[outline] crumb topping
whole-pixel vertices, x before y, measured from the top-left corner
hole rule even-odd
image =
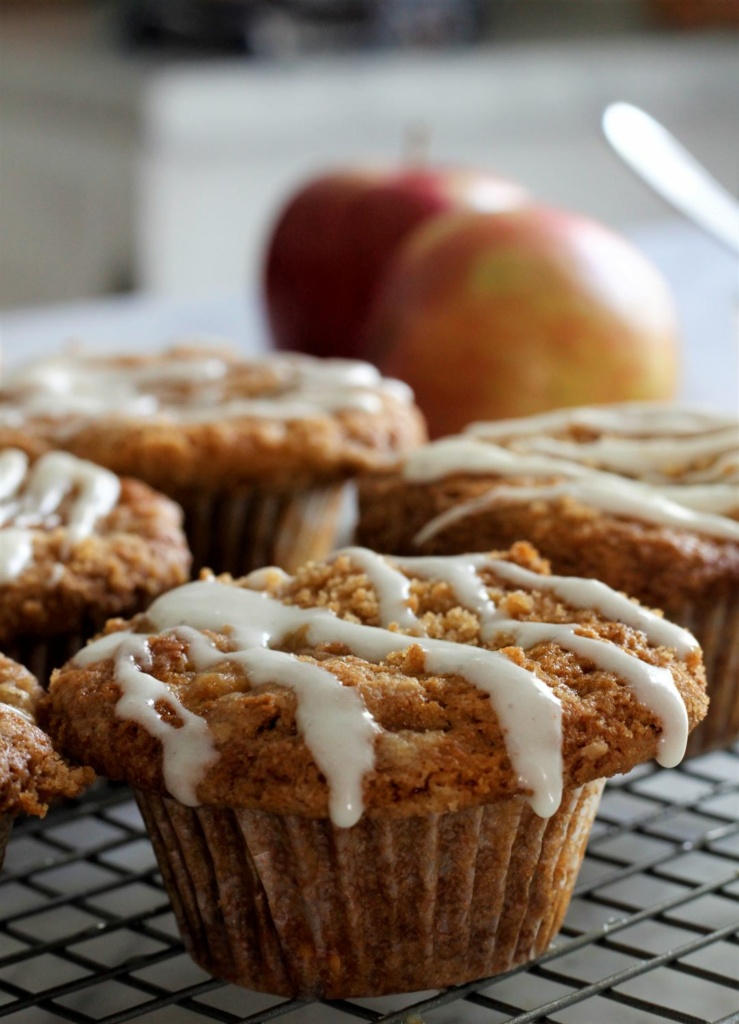
[[[196,345],[176,347],[150,355],[108,356],[71,353],[33,364],[4,380],[0,392],[0,443],[17,445],[36,455],[50,447],[63,448],[123,475],[136,476],[170,494],[174,488],[218,486],[225,489],[269,480],[271,486],[288,486],[307,479],[333,479],[394,464],[399,456],[425,439],[425,425],[406,385],[383,378],[367,363],[338,360],[320,360],[294,354],[272,355],[249,361],[230,349]]]
[[[112,622],[103,636],[54,677],[47,712],[51,730],[71,753],[83,753],[98,770],[145,787],[176,791],[187,801],[262,808],[317,816],[336,813],[336,798],[360,813],[413,814],[470,805],[521,792],[543,812],[561,784],[578,784],[623,770],[658,753],[680,712],[691,727],[706,713],[701,654],[688,634],[611,591],[574,590],[572,584],[595,583],[547,577],[546,566],[527,543],[499,556],[474,556],[424,568],[350,549],[327,562],[307,566],[292,577],[264,570],[242,580],[205,579],[159,600],[132,623]],[[396,597],[378,578],[392,574],[401,623],[386,614]],[[542,765],[559,766],[559,781],[542,782]],[[620,622],[596,606],[616,603],[624,613]],[[184,766],[177,750],[190,751]]]
[[[36,724],[36,712],[44,693],[35,678],[23,667],[0,654],[0,813],[16,814],[20,812],[42,816],[46,813],[49,803],[56,798],[77,796],[93,779],[93,772],[88,768],[71,767],[55,752],[50,739]]]

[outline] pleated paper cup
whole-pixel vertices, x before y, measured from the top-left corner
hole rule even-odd
[[[2,645],[3,654],[26,667],[38,680],[42,686],[47,687],[53,670],[63,665],[77,653],[100,628],[101,623],[90,621],[82,621],[78,630],[56,636],[52,635],[47,637],[30,634],[20,635]]]
[[[733,592],[712,602],[688,603],[675,612],[670,612],[669,617],[692,632],[702,648],[708,686],[709,705],[706,717],[692,732],[689,737],[686,756],[694,756],[728,746],[739,738],[739,592]]]
[[[351,829],[336,828],[328,820],[275,815],[263,811],[206,807],[190,808],[160,795],[138,792],[137,799],[148,828],[186,947],[195,961],[216,976],[245,987],[282,996],[339,998],[370,996],[448,986],[502,972],[545,951],[564,919],[604,783],[600,780],[565,792],[560,809],[549,819],[540,819],[520,797],[485,806],[423,817],[363,819]]]
[[[289,572],[308,561],[321,558],[350,538],[354,517],[354,482],[339,481],[292,490],[273,490],[262,487],[243,487],[236,490],[207,492],[190,489],[182,490],[173,495],[185,512],[185,529],[193,557],[193,569],[196,574],[201,568],[208,568],[217,573],[228,572],[237,578],[265,565],[277,565]]]
[[[13,822],[13,816],[6,813],[0,813],[0,870],[4,862],[5,854]]]

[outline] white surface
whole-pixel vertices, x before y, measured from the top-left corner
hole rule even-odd
[[[621,99],[642,105],[671,129],[726,185],[736,176],[736,45],[731,34],[647,33],[590,39],[503,43],[447,52],[368,53],[351,57],[311,57],[284,63],[234,59],[178,61],[129,56],[115,50],[96,20],[73,11],[46,17],[3,19],[0,23],[0,181],[0,304],[7,307],[104,294],[128,282],[141,289],[176,296],[207,295],[256,287],[265,237],[281,203],[301,179],[328,165],[399,159],[409,127],[420,126],[430,135],[430,159],[490,168],[523,181],[541,200],[576,209],[616,225],[660,215],[661,205],[612,154],[600,134],[600,116],[607,103]]]
[[[664,273],[673,290],[677,306],[683,342],[683,359],[679,396],[687,402],[739,415],[739,262],[735,256],[691,226],[678,221],[656,226],[636,228],[627,233]]]
[[[0,315],[0,333],[6,366],[12,366],[74,342],[109,350],[119,349],[144,350],[177,339],[209,337],[227,339],[249,354],[265,350],[267,342],[258,302],[245,293],[205,299],[170,299],[137,295],[35,309],[10,311]],[[679,398],[688,403],[739,414],[739,261],[696,228],[677,219],[632,228],[627,234],[664,273],[674,292],[683,336],[683,364]]]
[[[12,367],[67,346],[76,344],[103,350],[145,351],[175,340],[227,340],[247,353],[258,353],[266,347],[266,333],[256,300],[251,302],[246,293],[209,298],[181,299],[137,294],[0,312],[0,339],[2,343],[4,365]]]

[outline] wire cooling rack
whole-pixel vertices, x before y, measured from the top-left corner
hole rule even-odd
[[[739,1023],[739,745],[698,758],[669,771],[646,766],[608,784],[568,916],[556,943],[544,956],[507,974],[445,991],[350,1001],[301,1002],[260,995],[217,981],[198,968],[184,952],[138,811],[126,787],[101,785],[81,800],[53,811],[44,822],[31,819],[15,824],[0,882],[0,1016],[18,1024],[49,1024],[60,1021],[117,1023],[138,1019],[149,1024],[197,1024],[213,1020],[227,1024],[348,1024],[356,1020],[392,1024],[497,1024],[501,1022],[561,1022],[567,1024]]]

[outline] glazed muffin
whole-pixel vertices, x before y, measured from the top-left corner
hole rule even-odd
[[[137,480],[122,478],[98,466],[64,452],[49,452],[32,462],[20,448],[0,449],[0,649],[29,668],[45,684],[52,668],[63,663],[113,615],[130,615],[143,610],[155,596],[188,580],[190,556],[181,526],[182,512],[174,503]]]
[[[236,984],[281,995],[341,998],[447,986],[507,969],[544,951],[563,920],[605,778],[656,756],[666,766],[679,762],[690,730],[706,711],[701,650],[692,635],[596,581],[555,577],[527,543],[505,552],[446,558],[392,559],[352,547],[289,575],[272,567],[240,579],[207,577],[166,594],[132,622],[116,621],[53,677],[46,709],[47,726],[63,750],[110,777],[133,785],[188,949],[205,969]]]
[[[650,605],[693,632],[703,649],[711,702],[708,718],[691,739],[691,753],[726,745],[739,736],[739,425],[727,418],[656,405],[564,410],[528,419],[473,425],[465,434],[435,442],[410,455],[400,470],[371,482],[362,490],[358,541],[376,549],[403,554],[450,554],[507,545],[519,539],[531,540],[557,573],[598,578]]]
[[[37,451],[60,447],[122,474],[138,477],[176,500],[185,510],[185,526],[196,566],[240,574],[268,562],[288,567],[329,552],[346,526],[353,492],[351,481],[360,474],[387,467],[426,437],[423,422],[406,385],[383,379],[369,364],[278,354],[249,362],[230,350],[202,346],[170,349],[154,355],[116,356],[69,354],[35,364],[5,380],[0,395],[0,440]]]
[[[514,452],[547,456],[639,480],[659,489],[665,497],[691,508],[739,519],[739,419],[705,410],[685,408],[665,403],[636,402],[605,406],[562,409],[535,416],[471,425],[465,433],[499,445]]]
[[[70,798],[79,795],[95,776],[90,769],[69,766],[54,750],[50,738],[36,725],[36,713],[43,691],[37,680],[22,666],[0,654],[0,867],[2,866],[8,838],[13,821],[18,814],[45,815],[51,802],[64,797]]]

